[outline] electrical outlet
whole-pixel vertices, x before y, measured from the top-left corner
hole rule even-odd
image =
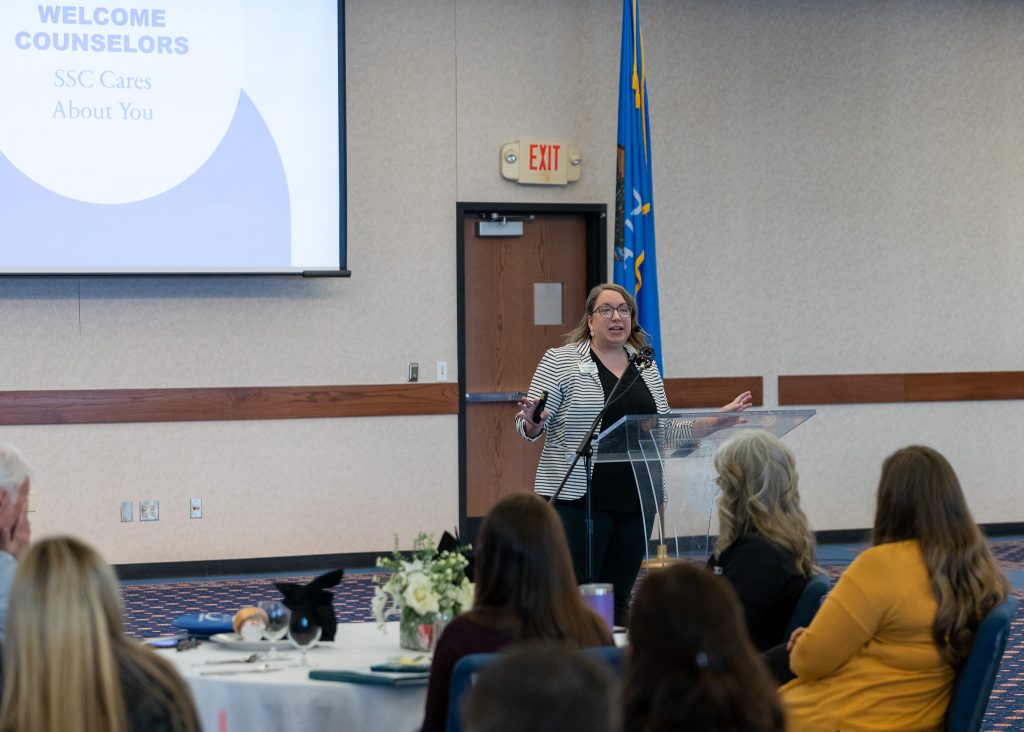
[[[418,382],[419,376],[419,368],[417,362],[410,362],[408,366],[408,382]]]
[[[448,379],[448,365],[446,361],[437,361],[436,368],[436,378],[437,382],[446,382]]]
[[[203,514],[202,509],[202,498],[190,498],[190,518],[195,519],[202,518]]]
[[[159,520],[159,501],[152,499],[140,501],[139,508],[140,521],[155,521]]]
[[[120,518],[121,522],[133,522],[133,505],[131,501],[122,501],[120,504]]]

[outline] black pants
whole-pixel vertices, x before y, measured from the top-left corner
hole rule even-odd
[[[614,589],[615,611],[615,625],[628,626],[628,612],[632,591],[645,555],[645,544],[653,525],[654,515],[647,516],[647,527],[640,512],[627,512],[600,510],[592,510],[592,517],[594,524],[593,547],[593,561],[594,577],[588,580],[586,570],[586,513],[584,500],[568,502],[556,502],[555,507],[565,528],[578,582],[612,583]]]

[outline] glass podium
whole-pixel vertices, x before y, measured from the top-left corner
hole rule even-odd
[[[600,433],[595,440],[594,462],[630,462],[635,475],[645,527],[651,527],[645,539],[646,567],[655,567],[686,556],[706,561],[711,551],[711,536],[717,532],[715,509],[719,490],[716,482],[715,457],[720,446],[732,436],[746,430],[767,430],[780,438],[813,416],[815,409],[779,410],[749,410],[739,413],[724,413],[716,411],[675,411],[661,415],[633,415],[624,417]],[[653,542],[655,557],[650,556]]]

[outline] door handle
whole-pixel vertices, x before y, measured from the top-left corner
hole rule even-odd
[[[514,391],[506,392],[477,392],[465,394],[465,401],[473,403],[506,402],[516,401],[526,395],[526,392]]]

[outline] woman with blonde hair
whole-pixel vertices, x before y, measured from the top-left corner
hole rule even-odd
[[[884,461],[878,489],[872,546],[860,554],[846,570],[807,629],[799,628],[792,635],[790,665],[797,678],[781,689],[794,730],[935,730],[941,727],[947,709],[956,670],[969,653],[979,625],[992,608],[1005,600],[1009,587],[971,515],[954,469],[942,455],[929,447],[911,446],[897,451]]]
[[[475,594],[473,608],[450,622],[438,641],[431,667],[422,732],[439,732],[445,729],[452,669],[459,659],[470,653],[495,652],[517,641],[554,642],[571,649],[613,644],[611,632],[598,615],[584,603],[577,587],[564,531],[556,513],[547,503],[533,494],[513,493],[501,499],[485,516],[479,532],[474,568]]]
[[[30,547],[23,557],[14,582],[8,615],[8,631],[3,653],[5,684],[0,712],[0,729],[4,732],[165,732],[197,732],[199,725],[188,689],[172,667],[152,650],[123,635],[121,606],[116,576],[95,550],[74,538],[61,537],[42,540]]]
[[[785,632],[804,587],[815,571],[815,541],[800,503],[794,454],[778,438],[763,429],[738,433],[722,445],[715,460],[721,494],[718,501],[719,534],[709,566],[730,581],[740,598],[748,631],[757,649],[766,651],[785,642]]]

